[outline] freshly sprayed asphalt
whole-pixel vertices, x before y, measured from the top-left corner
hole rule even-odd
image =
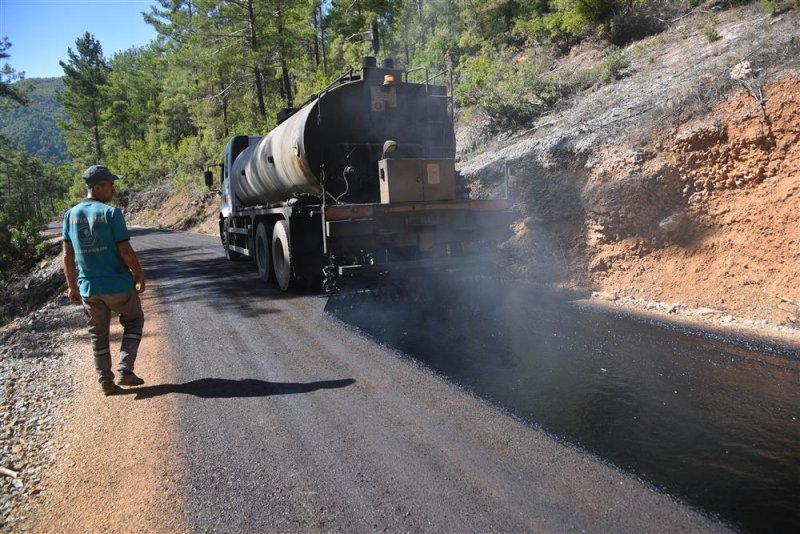
[[[590,454],[578,450],[474,396],[407,357],[360,334],[323,312],[325,298],[318,295],[287,295],[260,280],[252,264],[226,262],[216,238],[185,233],[135,229],[132,240],[159,300],[168,348],[160,357],[169,359],[172,376],[169,382],[130,389],[141,404],[166,395],[176,397],[175,427],[163,431],[176,433],[184,472],[181,484],[190,529],[202,531],[265,531],[372,530],[454,532],[515,531],[723,531],[727,528]]]

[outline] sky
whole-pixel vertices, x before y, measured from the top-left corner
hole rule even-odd
[[[150,11],[150,6],[155,3],[151,0],[0,0],[0,38],[7,37],[12,46],[8,51],[11,57],[5,60],[15,71],[24,71],[27,78],[64,76],[63,70],[59,65],[59,60],[68,62],[67,49],[76,50],[75,41],[88,31],[100,42],[106,59],[111,59],[115,53],[137,46],[145,46],[157,37],[155,30],[143,20],[141,13]]]

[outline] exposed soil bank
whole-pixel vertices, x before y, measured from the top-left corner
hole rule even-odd
[[[500,190],[499,183],[508,175],[510,194],[520,215],[512,238],[504,245],[510,265],[532,282],[578,289],[618,304],[670,312],[691,309],[720,323],[742,318],[752,326],[782,325],[791,329],[800,325],[800,208],[800,72],[796,67],[800,40],[797,36],[798,9],[773,18],[751,8],[720,14],[720,41],[710,43],[689,17],[660,36],[637,43],[625,51],[631,62],[628,77],[610,86],[598,88],[538,122],[517,137],[494,142],[481,154],[463,154],[462,173],[472,181],[474,194],[482,195]],[[592,51],[577,52],[563,62],[573,63]]]

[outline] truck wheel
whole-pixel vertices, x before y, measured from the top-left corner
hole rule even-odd
[[[223,220],[221,232],[221,238],[226,258],[230,261],[239,261],[242,259],[243,255],[230,249],[228,239],[229,241],[229,234],[228,230],[230,225],[229,220],[227,218]]]
[[[258,226],[255,236],[255,256],[258,269],[259,275],[264,281],[269,281],[271,273],[271,266],[272,264],[270,255],[271,241],[265,223],[261,222]]]
[[[287,292],[293,290],[296,285],[296,280],[293,274],[292,256],[289,237],[289,228],[288,224],[284,219],[276,222],[273,232],[272,243],[272,256],[276,280],[281,290]]]

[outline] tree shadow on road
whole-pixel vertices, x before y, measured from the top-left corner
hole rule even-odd
[[[191,395],[202,398],[233,398],[260,397],[313,392],[320,389],[335,389],[345,387],[355,383],[355,379],[346,379],[310,382],[311,383],[293,383],[271,382],[255,379],[245,379],[237,380],[214,378],[205,378],[181,384],[165,384],[125,389],[121,394],[135,394],[134,400],[147,399],[167,394],[178,393]]]

